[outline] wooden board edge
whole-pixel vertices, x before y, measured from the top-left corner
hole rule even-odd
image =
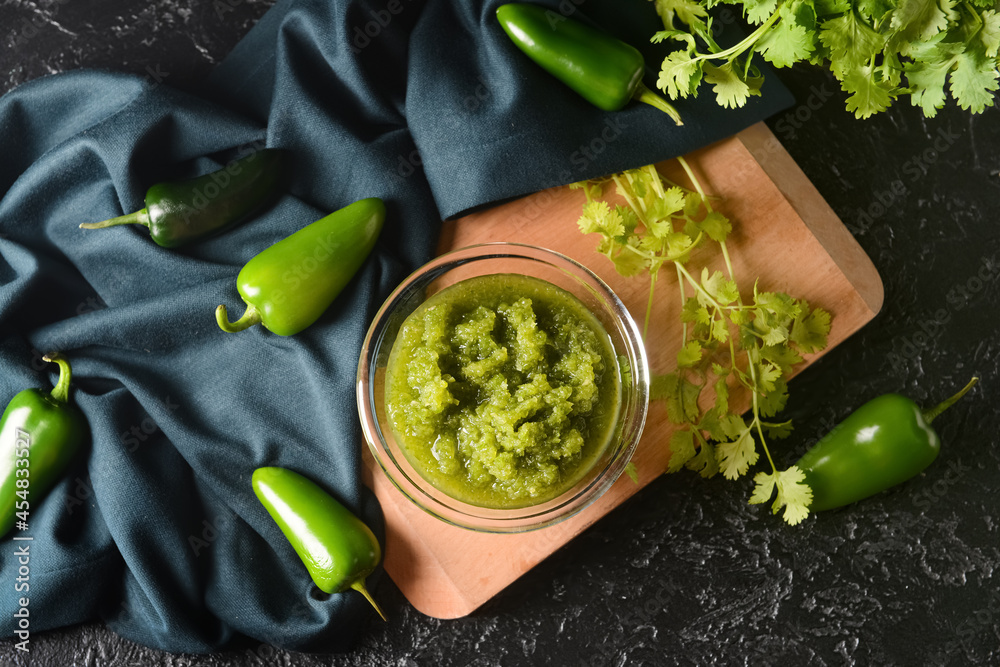
[[[736,134],[737,138],[754,158],[828,253],[838,267],[855,287],[874,317],[881,309],[884,302],[884,285],[876,268],[843,221],[837,215],[764,122],[759,122]]]
[[[407,598],[417,611],[430,617],[446,620],[452,620],[464,617],[470,614],[484,603],[474,600],[470,600],[463,590],[457,586],[451,577],[438,561],[433,561],[433,569],[441,574],[436,580],[448,582],[447,596],[451,602],[460,601],[460,605],[456,605],[447,614],[429,613]],[[377,498],[381,494],[398,495],[398,499],[402,499],[402,493],[391,484],[367,447],[362,450],[362,483],[374,492]],[[380,497],[385,524],[388,531],[389,522],[394,520],[409,523],[402,508],[408,506],[404,503],[387,507]],[[388,552],[388,544],[386,544],[383,562],[384,574],[392,579],[390,571],[395,563],[385,561],[396,561],[400,556]],[[423,536],[418,534],[418,539],[424,543]]]

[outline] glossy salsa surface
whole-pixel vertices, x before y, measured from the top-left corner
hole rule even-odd
[[[386,374],[385,403],[390,426],[408,461],[426,480],[446,494],[466,503],[489,508],[516,508],[546,502],[574,486],[599,460],[615,431],[621,404],[621,373],[610,338],[596,317],[573,295],[545,281],[521,275],[499,274],[466,279],[433,295],[404,321],[390,353]]]

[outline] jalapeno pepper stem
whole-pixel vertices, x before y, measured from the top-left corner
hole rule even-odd
[[[639,101],[650,105],[668,114],[674,121],[677,126],[682,126],[683,124],[680,114],[675,108],[664,99],[646,86],[640,81],[633,94],[633,98]]]
[[[368,591],[362,579],[351,584],[351,588],[357,591],[363,595],[373,607],[379,615],[384,621],[388,621],[384,613]]]
[[[954,395],[933,408],[922,412],[924,421],[929,424],[938,416],[959,400],[973,388],[978,383],[979,378],[974,376],[967,384],[964,388]]]
[[[150,227],[150,221],[148,213],[148,209],[144,208],[138,211],[96,223],[83,223],[78,226],[84,229],[98,229],[120,225],[129,224],[140,224],[148,228]]]
[[[70,365],[68,361],[57,353],[53,353],[41,357],[45,362],[56,363],[59,367],[59,378],[51,393],[51,397],[56,401],[62,403],[67,403],[69,399],[69,390],[72,373]]]
[[[225,305],[219,305],[216,311],[216,319],[219,326],[222,330],[231,333],[235,333],[241,331],[262,322],[258,309],[252,305],[248,305],[244,315],[234,322],[229,322],[227,309]]]

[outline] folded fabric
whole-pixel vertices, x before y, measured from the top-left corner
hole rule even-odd
[[[31,81],[0,98],[0,381],[0,404],[24,388],[47,386],[56,376],[41,354],[59,350],[74,364],[73,399],[90,421],[91,441],[86,454],[31,514],[30,525],[30,629],[35,632],[98,618],[132,641],[174,652],[209,652],[244,636],[299,651],[345,651],[373,614],[359,594],[322,595],[251,491],[250,473],[263,464],[287,467],[309,475],[382,534],[378,503],[360,482],[361,437],[353,392],[358,354],[371,316],[397,282],[433,255],[441,219],[548,187],[672,157],[733,133],[787,105],[790,98],[771,75],[764,95],[740,111],[721,111],[709,97],[677,103],[687,123],[679,129],[661,112],[637,104],[613,115],[596,110],[528,61],[509,41],[495,20],[496,0],[278,1],[195,95],[124,74],[82,70]],[[331,211],[372,195],[384,199],[389,213],[377,247],[354,280],[316,324],[294,337],[279,337],[259,328],[227,335],[214,324],[214,308],[222,303],[242,312],[234,278],[242,265],[260,250]],[[287,193],[258,217],[222,235],[179,250],[158,248],[141,227],[81,231],[78,225],[138,210],[149,184],[218,170],[247,145],[286,148],[292,156]],[[601,24],[639,45],[656,29],[656,17],[648,0],[592,0],[584,5],[552,1],[542,4]],[[0,595],[0,635],[15,636],[16,595]],[[19,567],[11,542],[0,553],[0,580],[13,582]],[[647,45],[650,64],[663,55]]]

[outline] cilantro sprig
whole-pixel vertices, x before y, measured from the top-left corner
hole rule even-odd
[[[583,190],[587,199],[577,225],[584,234],[599,234],[597,251],[607,257],[623,277],[648,275],[649,293],[643,328],[644,339],[648,333],[657,280],[663,270],[673,270],[677,277],[682,340],[673,371],[652,376],[651,399],[665,401],[668,419],[679,427],[671,436],[668,473],[688,468],[707,478],[720,473],[733,481],[748,473],[763,451],[772,471],[757,473],[751,503],[765,502],[778,489],[773,511],[785,508],[784,519],[793,526],[805,518],[812,495],[801,470],[794,467],[779,472],[768,447],[768,438],[783,438],[792,432],[791,422],[773,420],[788,402],[788,379],[805,354],[825,348],[831,320],[828,312],[781,292],[761,291],[756,281],[746,300],[736,280],[726,240],[733,228],[728,218],[715,209],[685,159],[677,158],[695,189],[689,189],[665,179],[653,165],[570,186]],[[717,243],[726,271],[693,266],[696,248]],[[729,400],[732,390],[742,386],[752,397],[751,408],[745,416],[732,411]],[[626,203],[612,206],[604,197],[606,187],[612,185]],[[709,405],[708,390],[714,391],[714,398]]]
[[[753,62],[756,55],[779,68],[802,62],[828,66],[848,95],[845,107],[861,119],[887,109],[896,99],[908,96],[912,105],[920,107],[926,117],[934,117],[951,96],[961,108],[978,114],[993,103],[994,92],[1000,89],[1000,1],[988,0],[654,0],[665,29],[652,36],[652,42],[675,41],[681,45],[663,60],[657,86],[673,99],[696,96],[701,83],[711,84],[719,105],[730,108],[743,106],[751,96],[759,95],[763,78]],[[713,39],[713,19],[707,10],[723,3],[738,6],[755,30],[735,46],[724,48]]]

